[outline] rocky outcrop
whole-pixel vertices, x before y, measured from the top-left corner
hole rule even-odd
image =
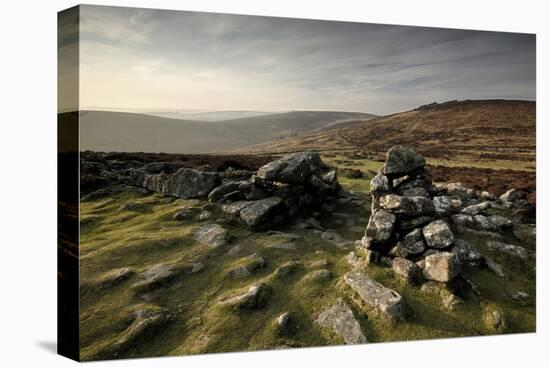
[[[515,190],[510,190],[499,198],[486,191],[480,192],[466,187],[460,183],[453,183],[433,185],[425,160],[410,148],[396,146],[387,151],[385,164],[371,181],[372,213],[357,253],[366,255],[367,261],[382,261],[393,265],[396,275],[408,281],[413,278],[414,268],[406,261],[423,265],[422,276],[427,280],[434,280],[440,282],[448,282],[457,277],[465,266],[479,266],[485,263],[489,266],[490,261],[484,261],[478,249],[458,236],[469,230],[481,231],[481,236],[501,238],[492,232],[507,231],[511,228],[520,228],[513,221],[502,214],[504,210],[523,207],[525,195]],[[486,246],[494,251],[523,260],[529,259],[529,252],[520,246],[490,240]],[[517,231],[519,237],[524,233]],[[493,267],[501,272],[497,265]],[[397,258],[392,262],[389,258]]]
[[[320,171],[321,162],[320,157],[317,153],[305,152],[307,153],[296,153],[288,155],[280,159],[267,164],[258,169],[257,176],[268,181],[297,184],[302,184],[314,173]]]
[[[204,197],[210,193],[215,188],[219,181],[219,174],[212,172],[204,172],[186,168],[181,168],[173,174],[160,173],[156,174],[149,174],[143,171],[136,170],[132,172],[132,177],[135,185],[143,187],[151,191],[160,193],[171,196],[175,196],[184,199]]]

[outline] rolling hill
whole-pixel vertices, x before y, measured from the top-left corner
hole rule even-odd
[[[232,119],[220,121],[207,121],[185,120],[135,113],[103,111],[80,111],[80,149],[97,151],[139,152],[191,153],[222,152],[256,144],[286,138],[356,120],[367,120],[375,116],[364,113],[329,111],[297,111]]]
[[[420,153],[428,157],[443,159],[459,158],[465,160],[488,159],[522,161],[534,163],[536,148],[536,103],[531,101],[495,100],[467,100],[425,105],[413,110],[375,118],[365,121],[345,123],[332,128],[313,132],[297,137],[240,149],[241,152],[267,153],[279,153],[308,150],[327,151],[357,151],[381,154],[391,147],[398,144],[412,146]]]

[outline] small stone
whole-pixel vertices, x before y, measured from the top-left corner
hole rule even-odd
[[[289,312],[285,312],[281,314],[275,319],[275,325],[277,334],[282,335],[287,334],[290,330],[291,316]]]
[[[492,207],[492,203],[487,201],[478,204],[472,205],[471,205],[465,208],[460,212],[463,214],[474,215],[474,216],[479,214]]]
[[[118,268],[120,269],[115,269],[108,272],[99,277],[99,278],[96,282],[96,286],[100,289],[111,287],[129,278],[134,273],[128,268]]]
[[[510,189],[500,196],[500,200],[513,202],[514,201],[525,199],[526,197],[525,193],[519,190],[515,189]]]
[[[437,196],[433,198],[433,199],[435,214],[439,217],[445,217],[449,215],[450,215],[453,210],[453,204],[452,199],[448,196]]]
[[[453,234],[451,230],[446,222],[442,220],[436,220],[425,226],[422,230],[425,239],[428,246],[434,248],[440,249],[448,247],[453,244],[454,240]]]
[[[372,195],[376,198],[382,197],[381,196],[391,192],[391,189],[388,178],[386,176],[379,173],[370,181],[370,191]]]
[[[473,216],[474,224],[477,228],[478,228],[486,230],[490,230],[494,229],[494,228],[491,223],[486,216],[480,214]]]
[[[296,261],[290,261],[276,268],[274,273],[276,277],[285,277],[290,275],[296,271],[297,270],[303,267],[303,266],[300,262]]]
[[[307,281],[316,281],[330,278],[332,275],[330,271],[326,269],[323,269],[314,271],[308,273],[304,276],[302,280]]]
[[[228,243],[228,235],[227,231],[223,227],[218,224],[207,224],[198,228],[195,232],[193,238],[198,242],[205,244],[211,248],[220,248]]]
[[[529,298],[529,294],[525,292],[521,291],[517,291],[519,292],[515,292],[512,296],[512,299],[516,301],[525,301]]]
[[[416,283],[419,279],[421,274],[420,269],[416,264],[411,261],[407,259],[398,257],[398,258],[393,259],[392,264],[392,269],[397,276],[403,280],[408,283]]]
[[[433,220],[433,216],[419,216],[421,217],[409,218],[400,218],[400,220],[398,223],[398,231],[401,232],[406,232],[416,228],[421,227],[430,222]]]
[[[237,244],[238,245],[234,245],[236,246],[231,247],[227,253],[227,255],[232,256],[236,256],[241,250],[241,246]]]
[[[318,268],[327,267],[329,264],[328,260],[324,259],[320,259],[322,260],[315,261],[309,264],[308,267],[311,268]]]
[[[500,215],[491,215],[487,218],[490,223],[492,227],[499,229],[504,229],[509,228],[513,225],[512,221],[505,217]]]
[[[304,223],[306,226],[306,228],[311,228],[323,231],[325,230],[318,220],[312,217],[310,217],[304,221]]]
[[[322,327],[325,327],[330,329],[338,335],[343,338],[346,344],[357,344],[366,343],[367,339],[364,334],[359,323],[355,318],[353,312],[349,307],[342,299],[338,299],[334,305],[320,314],[317,318],[315,322]]]
[[[374,240],[379,241],[385,241],[389,239],[393,231],[393,227],[397,217],[393,214],[383,209],[379,209],[374,212],[371,216],[368,223],[366,230],[366,235]]]
[[[480,252],[475,249],[472,245],[465,241],[461,239],[456,239],[455,244],[451,250],[451,252],[455,253],[463,264],[471,266],[479,266],[482,260],[482,256]]]
[[[360,260],[355,251],[352,251],[346,255],[345,258],[346,262],[353,267],[359,265]]]
[[[490,331],[499,334],[504,333],[507,329],[507,322],[506,318],[504,314],[501,310],[489,306],[483,311],[482,318],[485,325]]]
[[[193,216],[193,211],[187,208],[183,208],[176,213],[173,218],[175,220],[187,220],[192,218]]]
[[[453,253],[442,252],[436,254],[430,255],[425,258],[425,266],[423,270],[424,279],[442,282],[449,282],[461,273],[461,266],[457,255]]]
[[[472,227],[474,224],[474,220],[472,216],[471,215],[463,214],[456,214],[451,217],[452,220],[455,225],[465,227]]]
[[[501,265],[495,262],[492,258],[488,257],[485,257],[485,263],[489,269],[495,273],[498,276],[502,278],[506,277],[505,276]]]
[[[267,247],[272,249],[289,250],[296,250],[297,247],[296,247],[295,243],[291,242],[278,242],[276,243],[268,244]]]
[[[429,194],[425,188],[421,187],[412,187],[414,188],[407,189],[403,191],[403,196],[408,197],[413,197],[418,196],[425,197],[429,197]]]
[[[260,307],[264,304],[266,296],[267,290],[267,285],[264,283],[258,283],[250,286],[246,292],[239,294],[235,296],[227,296],[220,299],[219,303],[224,306],[228,306],[235,309],[251,309]]]
[[[494,194],[487,191],[482,191],[480,195],[480,199],[482,200],[489,201],[493,201],[497,199],[497,198]]]
[[[213,216],[212,212],[208,211],[204,211],[200,213],[199,218],[200,221],[204,221],[209,219]]]

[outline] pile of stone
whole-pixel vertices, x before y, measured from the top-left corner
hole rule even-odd
[[[489,208],[526,207],[526,198],[514,189],[498,198],[487,192],[478,192],[464,187],[458,183],[435,186],[427,169],[425,159],[409,148],[395,146],[387,152],[385,164],[371,181],[372,213],[359,249],[368,261],[380,261],[391,264],[396,274],[411,282],[421,278],[443,282],[449,282],[461,273],[463,266],[478,266],[484,261],[480,253],[467,242],[455,236],[469,229],[478,230],[501,230],[512,226],[512,221],[500,215],[484,215]],[[519,252],[508,246],[507,252]]]
[[[311,212],[340,191],[336,170],[329,171],[323,164],[318,153],[305,152],[291,154],[260,167],[250,178],[244,179],[227,178],[223,173],[199,171],[183,167],[172,173],[151,173],[146,169],[133,169],[130,175],[133,184],[151,191],[185,199],[207,197],[210,202],[219,203],[224,212],[238,217],[251,228],[263,228],[277,224],[303,213]]]

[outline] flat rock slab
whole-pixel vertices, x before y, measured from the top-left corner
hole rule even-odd
[[[322,327],[328,328],[338,335],[343,338],[346,344],[358,344],[367,343],[367,339],[364,334],[358,321],[356,320],[352,311],[346,303],[342,299],[338,299],[334,305],[321,313],[317,318],[315,322]]]
[[[505,254],[511,257],[519,259],[524,260],[524,261],[529,259],[529,253],[524,247],[519,246],[491,240],[487,242],[487,246],[491,249]]]
[[[357,271],[347,273],[344,277],[345,282],[357,295],[364,305],[379,312],[384,316],[388,317],[391,319],[400,319],[403,315],[404,302],[401,295],[395,291],[370,278],[366,273]]]
[[[228,241],[228,235],[227,230],[218,224],[208,224],[198,228],[195,232],[193,238],[197,241],[201,243],[205,244],[211,248],[218,248],[224,246]]]

